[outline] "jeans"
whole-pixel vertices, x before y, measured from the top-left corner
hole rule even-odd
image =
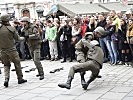
[[[110,60],[110,62],[112,63],[116,62],[114,60],[114,56],[111,44],[111,41],[110,40],[106,40],[106,44],[109,54],[110,58],[109,56]]]
[[[113,51],[114,57],[114,63],[116,64],[118,60],[118,53],[119,55],[118,50],[118,42],[115,42],[111,41],[111,46]]]
[[[106,42],[107,42],[106,36],[105,38],[99,38],[100,47],[101,47],[104,53],[104,61],[107,61],[108,59],[108,54]]]

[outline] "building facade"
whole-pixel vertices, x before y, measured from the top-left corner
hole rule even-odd
[[[19,1],[21,0],[17,0],[15,1],[17,2],[12,2],[16,0],[11,0],[10,1],[8,4],[8,2],[7,1],[9,1],[9,0],[6,1],[6,2],[5,3],[1,0],[0,1],[0,14],[4,13],[8,13],[14,15],[15,15],[15,17],[19,19],[24,16],[27,16],[31,18],[32,19],[37,19],[41,17],[46,15],[50,9],[51,9],[52,5],[62,3],[77,3],[75,2],[84,3],[101,3],[120,2],[125,1],[127,0],[42,0],[44,1],[40,0],[25,0]],[[133,0],[129,0],[127,1],[132,1]]]

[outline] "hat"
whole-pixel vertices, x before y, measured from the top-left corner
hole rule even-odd
[[[93,39],[94,37],[94,36],[93,32],[86,32],[84,38],[87,39],[89,38],[87,37],[91,35]]]
[[[30,18],[26,16],[22,18],[21,21],[22,22],[29,22],[30,24]]]
[[[105,31],[103,27],[99,26],[93,31],[96,32],[100,33],[100,35],[104,35]]]
[[[87,32],[86,31],[85,36],[88,35],[93,35],[93,32]]]
[[[127,10],[125,14],[132,14],[132,13],[129,9],[128,12]]]

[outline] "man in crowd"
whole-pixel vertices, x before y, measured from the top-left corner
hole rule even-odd
[[[1,18],[0,33],[0,46],[1,58],[2,62],[4,65],[5,80],[4,85],[6,87],[8,87],[8,84],[10,76],[10,72],[11,62],[10,64],[11,60],[14,64],[17,76],[18,82],[18,84],[21,84],[26,82],[28,81],[23,79],[23,74],[21,69],[20,60],[18,53],[15,47],[15,42],[13,41],[24,40],[24,38],[23,37],[19,37],[17,32],[14,27],[13,27],[9,24],[10,16],[7,14],[4,15],[2,15]]]

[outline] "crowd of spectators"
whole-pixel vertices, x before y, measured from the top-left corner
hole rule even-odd
[[[46,60],[56,61],[62,59],[61,62],[62,63],[66,62],[68,60],[71,62],[76,59],[75,50],[75,45],[80,39],[84,38],[86,32],[92,32],[92,34],[96,27],[100,26],[104,28],[105,30],[105,34],[101,38],[97,38],[98,42],[99,41],[100,45],[104,52],[104,63],[108,62],[112,65],[122,64],[123,65],[127,64],[128,65],[133,65],[133,64],[129,62],[132,62],[133,50],[133,16],[131,11],[127,11],[126,13],[118,12],[117,12],[113,10],[108,13],[109,14],[99,13],[95,15],[88,15],[76,16],[73,18],[63,17],[65,18],[58,18],[60,17],[55,14],[53,15],[47,19],[46,18],[42,18],[38,20],[34,20],[32,23],[37,27],[42,40],[41,45],[41,50],[40,48],[41,54],[41,58],[39,59],[43,60],[48,59]],[[16,47],[19,53],[21,60],[31,59],[31,58],[27,45],[25,41],[19,41],[21,42],[16,42]],[[17,29],[20,36],[24,36],[24,33],[22,32],[21,31],[23,27],[22,23],[16,19],[15,18],[12,25]]]

